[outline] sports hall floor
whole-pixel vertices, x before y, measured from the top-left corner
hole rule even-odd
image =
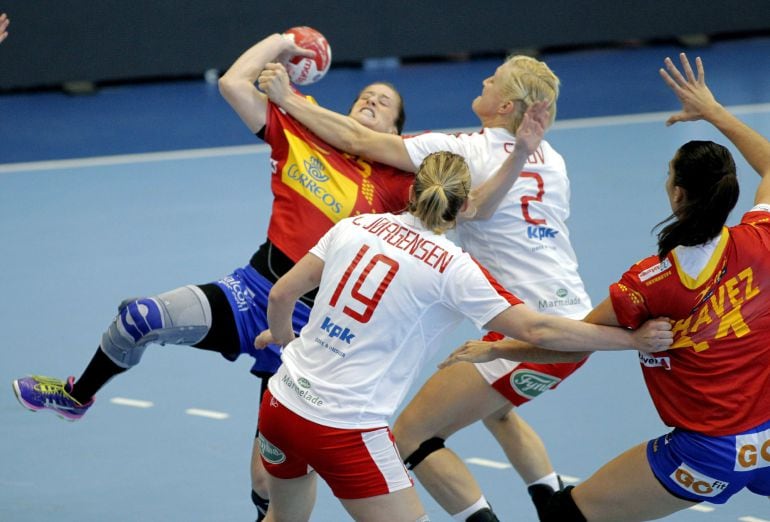
[[[82,372],[121,299],[213,280],[246,263],[264,237],[270,206],[268,154],[219,96],[215,86],[200,80],[105,87],[93,95],[74,97],[52,92],[0,95],[0,380],[0,521],[252,521],[248,467],[256,417],[257,380],[248,375],[249,361],[227,362],[217,355],[180,347],[149,348],[141,365],[111,382],[83,421],[69,424],[47,412],[32,414],[17,405],[9,381],[29,373],[63,376]],[[547,137],[565,157],[572,182],[572,237],[593,302],[604,299],[607,285],[634,261],[654,251],[653,226],[668,215],[663,186],[668,161],[679,144],[698,137],[726,142],[705,124],[683,124],[667,129],[662,122],[678,103],[656,73],[664,57],[679,52],[676,46],[660,45],[543,54],[563,82],[558,123]],[[521,414],[541,433],[557,470],[574,482],[587,477],[601,464],[627,448],[664,431],[643,386],[635,353],[598,354],[557,390],[521,409]],[[491,58],[468,62],[407,65],[394,69],[333,69],[323,81],[305,90],[325,106],[346,112],[358,88],[373,80],[390,80],[400,88],[407,104],[407,131],[477,128],[470,104],[500,60]],[[770,136],[770,38],[719,41],[689,52],[704,57],[709,83],[717,97],[762,133]],[[447,442],[465,458],[503,521],[535,522],[536,518],[523,486],[484,427],[473,426]],[[744,493],[724,506],[705,505],[667,518],[679,522],[770,522],[770,501]],[[349,519],[322,483],[312,521],[333,522]],[[731,224],[750,206],[757,179],[744,161],[738,162],[744,192]],[[420,489],[432,521],[450,521],[449,517]],[[447,351],[477,333],[466,325],[445,342]]]

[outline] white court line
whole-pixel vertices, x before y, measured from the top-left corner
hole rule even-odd
[[[223,420],[229,418],[229,414],[227,413],[209,410],[200,409],[194,408],[184,410],[188,415],[197,416],[219,420]]]
[[[114,397],[110,399],[110,402],[119,405],[146,409],[154,406],[153,402],[149,401],[132,399],[119,397]]]
[[[117,155],[47,161],[0,164],[0,173],[49,170],[119,165],[140,163],[190,159],[257,154],[261,152],[266,152],[270,150],[268,145],[245,145],[239,146],[194,149],[146,153]]]
[[[463,459],[466,463],[494,469],[507,469],[513,467],[510,463],[475,457]],[[565,484],[577,484],[582,479],[572,476],[559,474]]]
[[[513,467],[508,463],[501,462],[482,458],[471,457],[471,458],[464,459],[466,463],[473,464],[485,467],[496,469],[505,469]]]
[[[160,152],[118,155],[62,160],[57,160],[0,164],[0,173],[66,169],[177,160],[254,154],[269,151],[269,145],[243,145],[236,146],[194,149]],[[671,111],[625,115],[573,119],[557,121],[552,130],[601,127],[630,124],[657,122],[664,122],[675,110]],[[730,111],[737,115],[770,112],[770,103],[740,105],[727,107]],[[451,129],[435,129],[434,132],[455,133],[467,133],[479,131],[479,127],[464,127]]]
[[[705,513],[709,513],[714,511],[715,509],[716,508],[710,506],[699,504],[689,508],[687,509],[694,511]]]
[[[770,520],[766,519],[759,518],[751,516],[743,516],[745,517],[740,517],[737,519],[741,522],[770,522]]]

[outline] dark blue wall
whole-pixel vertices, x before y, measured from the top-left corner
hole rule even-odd
[[[332,46],[335,63],[358,62],[365,58],[397,56],[407,58],[506,52],[511,50],[677,37],[692,34],[712,34],[770,29],[770,0],[705,1],[701,0],[539,0],[533,3],[496,0],[396,0],[375,2],[294,0],[258,1],[228,0],[6,0],[0,6],[12,19],[11,36],[0,47],[0,89],[58,85],[70,81],[116,81],[201,74],[209,68],[224,70],[248,46],[270,33],[296,25],[311,25],[324,32]]]

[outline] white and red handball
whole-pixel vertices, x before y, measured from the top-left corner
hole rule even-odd
[[[292,82],[297,85],[309,85],[322,79],[329,69],[332,59],[331,48],[323,34],[310,27],[304,26],[298,26],[286,30],[284,35],[293,39],[295,44],[302,48],[314,51],[316,57],[310,58],[295,56],[286,64],[286,69]]]

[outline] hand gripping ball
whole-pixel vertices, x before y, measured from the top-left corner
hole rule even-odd
[[[316,82],[323,78],[331,65],[332,55],[331,49],[325,37],[315,29],[305,26],[298,26],[287,30],[284,35],[293,39],[297,46],[316,52],[314,58],[295,56],[286,64],[287,71],[292,82],[297,85],[308,85]]]

